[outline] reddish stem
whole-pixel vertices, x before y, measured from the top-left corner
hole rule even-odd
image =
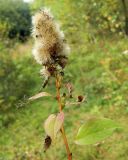
[[[61,131],[62,135],[66,149],[68,158],[68,160],[72,160],[72,153],[70,151],[69,146],[65,132],[64,126],[62,124]],[[59,106],[60,113],[62,110],[61,98],[60,93],[60,80],[57,78],[59,78],[57,74],[56,79],[56,83],[57,97],[58,102]]]

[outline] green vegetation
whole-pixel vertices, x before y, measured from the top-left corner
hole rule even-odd
[[[0,40],[5,41],[6,44],[9,37],[10,41],[11,40],[15,38],[16,40],[25,41],[27,37],[30,33],[31,22],[30,11],[28,4],[25,3],[21,0],[7,0],[5,4],[5,2],[4,0],[0,0],[0,28],[1,32],[0,33]]]
[[[128,127],[127,129],[128,116],[128,40],[124,33],[123,8],[122,10],[118,4],[114,5],[115,1],[107,1],[103,3],[104,7],[96,11],[95,7],[86,0],[87,5],[83,5],[84,1],[70,0],[62,0],[58,1],[52,0],[48,0],[43,4],[50,7],[60,22],[62,22],[62,28],[63,28],[71,47],[71,54],[69,58],[69,63],[65,70],[65,75],[64,82],[72,82],[74,87],[74,91],[75,95],[82,94],[86,96],[86,103],[76,106],[70,106],[65,108],[65,116],[69,119],[65,121],[65,126],[67,135],[73,153],[73,159],[76,160],[127,160],[128,144]],[[55,113],[58,111],[56,102],[50,99],[50,97],[46,98],[45,97],[31,103],[24,104],[25,101],[24,96],[27,98],[39,92],[42,82],[39,72],[40,67],[36,64],[31,55],[32,44],[31,40],[23,44],[17,44],[13,47],[7,48],[0,43],[0,160],[54,160],[56,159],[65,160],[66,154],[64,148],[63,142],[60,137],[54,145],[45,153],[43,151],[43,138],[45,135],[43,125],[44,121],[49,115],[49,113]],[[82,146],[78,146],[73,143],[80,124],[92,116],[91,115],[104,117],[113,119],[123,127],[123,132],[119,131],[101,143],[97,143],[96,145]],[[107,17],[111,17],[113,20],[114,12],[112,7],[116,8],[120,8],[120,14],[114,14],[118,16],[114,22],[114,26],[119,23],[121,23],[117,29],[110,35],[111,29],[104,27],[105,20],[101,19],[101,13],[107,12]],[[52,78],[48,87],[44,90],[49,92],[55,94],[54,82]],[[99,20],[91,24],[90,21],[85,21],[81,17],[81,12],[85,17],[88,16],[86,8],[91,17],[91,22],[97,20],[98,17]],[[40,7],[41,3],[40,1],[35,1],[36,4],[32,4],[30,8],[33,9]],[[102,27],[95,26],[96,23],[104,25]],[[94,0],[98,5],[103,2]],[[109,2],[111,7],[107,7]],[[96,18],[94,18],[96,13]]]

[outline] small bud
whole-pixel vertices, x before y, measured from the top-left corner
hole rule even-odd
[[[78,95],[78,102],[82,102],[83,98],[84,97],[80,95],[79,97]]]
[[[85,96],[79,95],[77,98],[77,102],[84,102],[86,98]]]
[[[67,89],[69,94],[69,98],[73,98],[72,94],[73,90],[73,85],[70,83],[68,83],[65,85]]]
[[[66,102],[66,94],[64,92],[61,98],[62,110],[65,106]]]

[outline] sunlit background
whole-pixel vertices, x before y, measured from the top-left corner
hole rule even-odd
[[[24,0],[24,2],[28,2],[29,3],[35,1],[33,0]]]

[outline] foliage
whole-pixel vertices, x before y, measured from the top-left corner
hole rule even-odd
[[[84,145],[95,144],[105,139],[105,138],[110,136],[115,130],[115,129],[120,128],[120,125],[110,119],[104,118],[93,118],[95,117],[91,118],[82,125],[79,129],[78,133],[76,137],[75,143],[80,145]]]
[[[0,87],[0,112],[3,113],[3,117],[1,117],[1,122],[2,124],[7,126],[11,121],[10,119],[15,119],[13,112],[16,108],[22,106],[22,103],[24,103],[24,99],[22,99],[31,94],[31,90],[30,89],[35,83],[35,82],[31,73],[32,71],[30,67],[29,68],[28,63],[31,63],[31,60],[29,59],[19,61],[15,62],[14,61],[10,56],[10,55],[5,52],[4,55],[0,55],[0,60],[1,58],[0,65],[0,82],[1,80]],[[21,103],[21,104],[17,101],[22,100]]]
[[[79,30],[87,31],[88,32],[89,40],[90,38],[92,39],[95,35],[96,34],[101,33],[99,34],[118,33],[122,35],[124,31],[125,21],[124,10],[123,6],[122,1],[112,0],[114,1],[108,0],[104,1],[100,0],[78,0],[80,1],[72,0],[62,0],[58,3],[57,1],[53,0],[48,0],[46,1],[35,1],[33,5],[34,6],[36,6],[36,8],[40,8],[40,6],[50,6],[57,16],[59,17],[60,21],[62,21],[63,25],[70,33],[72,37],[75,32],[75,36]],[[63,11],[63,12],[60,11],[64,10]],[[79,19],[79,24],[78,22]]]
[[[121,34],[122,30],[123,32],[124,24],[124,18],[122,2],[121,1],[113,0],[114,1],[108,0],[104,1],[100,0],[90,0],[92,1],[87,1],[85,7],[86,7],[85,9],[87,13],[85,17],[85,18],[90,25],[94,28],[98,30],[100,33],[104,33],[108,31],[113,33],[118,32]]]
[[[30,33],[30,20],[31,22],[30,14],[30,10],[28,4],[23,2],[22,0],[7,0],[6,2],[6,4],[4,0],[0,0],[0,29],[1,27],[0,39],[4,39],[9,38],[9,39],[16,38],[16,36],[19,40],[24,41]]]

